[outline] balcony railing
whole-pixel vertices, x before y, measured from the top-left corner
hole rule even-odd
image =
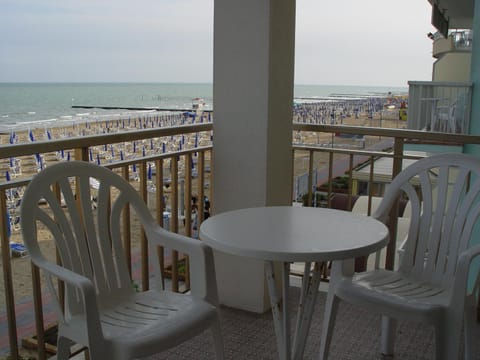
[[[391,178],[399,172],[404,158],[404,144],[410,142],[438,142],[456,144],[480,144],[480,137],[395,129],[325,125],[302,124],[294,123],[294,131],[305,139],[304,145],[293,145],[295,179],[305,177],[307,184],[303,191],[297,191],[294,200],[305,199],[305,205],[313,205],[316,200],[313,196],[319,188],[325,195],[324,206],[335,207],[335,195],[339,193],[332,180],[338,176],[347,176],[347,187],[343,192],[344,208],[350,211],[355,195],[352,173],[359,163],[370,163],[369,184],[375,181],[375,161],[380,158],[392,158]],[[195,236],[192,217],[187,215],[192,213],[191,195],[197,195],[199,209],[205,209],[204,196],[211,197],[212,148],[210,142],[168,152],[139,152],[138,157],[109,159],[103,165],[117,171],[134,184],[157,217],[158,222],[173,231]],[[1,349],[18,359],[20,343],[26,336],[37,345],[35,355],[42,360],[48,356],[49,345],[46,339],[46,330],[54,320],[49,315],[48,298],[44,292],[38,270],[33,267],[22,285],[27,291],[22,291],[25,297],[19,295],[13,284],[13,277],[19,276],[19,269],[31,266],[28,258],[12,258],[10,251],[10,240],[21,239],[14,219],[9,234],[6,221],[8,212],[13,217],[18,206],[22,190],[29,183],[29,178],[20,176],[0,183],[0,228],[3,277],[0,284],[5,294],[5,302],[0,304],[0,322],[7,323],[7,329],[0,333]],[[0,160],[25,159],[40,156],[45,159],[51,154],[70,151],[76,160],[97,161],[97,153],[106,157],[111,145],[126,148],[134,141],[150,144],[152,140],[176,137],[194,137],[198,134],[204,134],[207,139],[211,139],[212,123],[201,124],[109,134],[5,146],[0,147]],[[132,229],[129,219],[124,219],[124,232],[133,235],[126,249],[132,268],[132,277],[137,280],[140,291],[148,288],[149,273],[147,251],[142,241],[133,237],[137,235]],[[164,259],[164,271],[170,270],[171,286],[174,291],[181,291],[188,288],[188,272],[181,280],[177,265],[179,255],[173,252],[171,257],[159,252]],[[393,268],[396,248],[393,240],[388,247],[385,267]],[[26,311],[33,324],[23,325]],[[203,220],[203,211],[198,211],[198,222]],[[396,221],[391,223],[391,232],[395,233]],[[373,194],[371,186],[367,194],[371,200]],[[30,311],[30,301],[33,301],[35,312]],[[341,142],[341,147],[335,147],[335,141]],[[353,135],[339,138],[339,134]],[[16,165],[14,160],[8,167]]]
[[[473,31],[469,29],[459,30],[451,31],[446,39],[441,35],[434,34],[433,51],[433,56],[437,58],[446,53],[456,51],[471,52],[472,47],[473,35]]]
[[[441,132],[451,134],[465,134],[469,132],[470,119],[471,101],[472,83],[436,82],[427,82],[409,81],[409,104],[407,118],[408,129]]]
[[[3,272],[0,285],[5,296],[0,299],[0,343],[0,357],[6,352],[10,352],[14,359],[18,358],[20,341],[26,346],[34,346],[39,358],[43,359],[56,349],[46,341],[46,331],[54,321],[48,311],[49,302],[37,269],[32,266],[31,275],[22,282],[22,290],[15,288],[13,278],[25,275],[25,269],[31,266],[28,258],[14,257],[22,254],[18,213],[22,194],[32,175],[24,174],[27,169],[34,173],[43,167],[57,161],[70,159],[97,162],[119,173],[136,187],[156,217],[159,224],[174,232],[179,232],[195,238],[198,226],[208,212],[208,205],[211,194],[211,123],[205,123],[136,131],[125,131],[107,135],[97,135],[0,146],[2,175],[7,174],[7,181],[0,182],[0,218],[1,260]],[[148,250],[139,230],[134,231],[134,219],[124,219],[125,249],[132,277],[140,291],[148,289],[149,281]],[[189,289],[189,272],[181,273],[179,263],[186,260],[172,248],[168,253],[159,248],[158,255],[162,259],[164,277],[169,278],[172,291],[184,291]],[[192,214],[192,206],[198,207],[195,217],[185,215]],[[31,319],[25,328],[25,318]],[[170,149],[163,144],[176,145]],[[8,335],[5,330],[4,324],[8,324]],[[32,306],[26,309],[25,301]],[[192,197],[196,198],[196,204],[192,203]]]

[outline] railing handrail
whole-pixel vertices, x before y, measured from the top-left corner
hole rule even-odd
[[[408,85],[434,86],[449,87],[472,87],[474,83],[470,81],[460,82],[438,81],[408,81]]]
[[[139,130],[131,130],[108,134],[80,136],[68,138],[57,138],[50,140],[37,141],[29,143],[13,144],[0,145],[0,158],[6,158],[30,155],[37,153],[43,153],[67,149],[82,148],[107,144],[121,143],[121,142],[161,137],[191,133],[209,131],[213,129],[213,123],[204,123],[200,124],[194,124]]]
[[[333,133],[360,134],[370,136],[377,136],[408,139],[417,139],[423,141],[432,141],[450,143],[475,144],[480,144],[480,136],[474,135],[455,134],[447,133],[420,131],[422,130],[414,130],[390,128],[380,128],[357,126],[335,125],[308,124],[298,123],[294,123],[292,128],[296,131],[324,132]]]

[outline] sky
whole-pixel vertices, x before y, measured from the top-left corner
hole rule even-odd
[[[0,0],[0,82],[196,82],[211,83],[213,76],[213,0]],[[434,30],[430,24],[431,8],[427,0],[335,0],[296,0],[296,13],[295,84],[394,86],[407,86],[408,80],[431,80],[432,64],[432,44],[425,34]]]

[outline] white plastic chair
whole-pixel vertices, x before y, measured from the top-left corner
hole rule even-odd
[[[391,209],[401,195],[409,198],[411,206],[411,219],[405,249],[397,272],[377,268],[371,271],[354,275],[352,261],[334,262],[327,300],[321,342],[320,359],[327,357],[339,300],[360,305],[382,315],[382,353],[392,355],[396,319],[422,322],[435,326],[436,359],[458,359],[463,322],[465,327],[465,359],[473,359],[475,339],[474,334],[476,313],[475,296],[478,292],[480,279],[478,267],[471,266],[473,259],[480,254],[480,243],[471,243],[472,236],[480,211],[480,159],[462,154],[440,154],[417,161],[399,174],[387,188],[382,202],[373,216],[386,223]],[[470,279],[473,283],[468,284],[470,271]]]
[[[129,359],[147,356],[177,345],[209,328],[212,328],[217,359],[223,359],[223,345],[220,329],[216,283],[212,250],[200,241],[166,231],[157,224],[149,212],[146,205],[132,186],[111,170],[85,162],[71,161],[50,166],[34,177],[24,194],[21,212],[23,237],[33,262],[45,272],[49,288],[53,295],[59,321],[58,344],[58,359],[68,359],[71,341],[87,346],[92,360],[115,359]],[[156,246],[163,246],[190,255],[191,294],[182,294],[162,290],[158,259],[153,262],[157,289],[136,293],[129,273],[122,243],[121,220],[127,205],[137,216],[142,225],[151,248],[152,260],[156,257]],[[40,225],[51,233],[61,258],[61,266],[47,260],[39,247]],[[64,305],[59,302],[53,278],[62,279],[66,285]],[[92,210],[90,191],[90,181],[93,177],[98,181],[97,209]],[[77,178],[77,190],[75,195],[69,180]],[[55,191],[54,184],[59,186],[61,196]],[[48,206],[38,204],[44,199]]]

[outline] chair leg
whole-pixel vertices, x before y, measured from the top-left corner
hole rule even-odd
[[[57,343],[57,359],[60,360],[65,360],[69,359],[70,355],[70,349],[71,343],[70,339],[67,338],[62,336],[58,336]]]
[[[436,360],[443,360],[458,359],[460,346],[461,333],[463,320],[462,316],[456,317],[456,318],[450,314],[446,315],[447,320],[439,324],[435,327],[435,336]]]
[[[471,303],[466,303],[464,322],[465,349],[465,360],[474,359],[475,354],[477,349],[476,348],[478,340],[477,339],[480,334],[478,325],[476,319],[475,300]]]
[[[381,328],[381,354],[389,356],[394,354],[394,348],[396,328],[397,323],[396,319],[390,318],[386,316],[382,316],[381,321],[382,321]]]
[[[328,356],[329,349],[331,340],[333,334],[334,324],[340,299],[335,295],[335,291],[333,289],[328,291],[325,307],[325,312],[323,322],[321,338],[320,353],[320,360],[326,360]]]
[[[216,358],[218,360],[223,360],[224,358],[224,349],[223,338],[221,330],[220,321],[217,319],[213,324],[211,328],[213,337],[215,350]]]

